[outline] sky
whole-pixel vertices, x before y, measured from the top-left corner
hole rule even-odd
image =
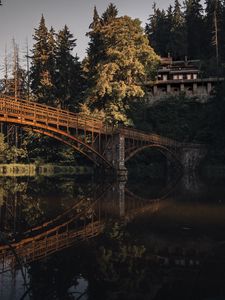
[[[110,2],[113,2],[117,7],[119,11],[119,15],[127,15],[133,18],[140,18],[144,27],[148,18],[152,11],[152,7],[154,0],[116,0],[112,1],[104,0],[2,0],[2,6],[0,6],[0,70],[2,69],[6,45],[9,53],[11,51],[13,37],[18,44],[21,53],[25,53],[27,39],[29,48],[31,49],[33,43],[32,36],[34,32],[34,28],[37,28],[39,24],[42,13],[45,18],[47,27],[53,26],[53,28],[57,31],[63,28],[65,24],[68,25],[69,29],[76,39],[77,45],[74,52],[82,59],[85,57],[88,41],[88,39],[85,35],[92,20],[94,6],[96,6],[100,15],[104,12]],[[170,3],[174,3],[174,0],[155,0],[159,8],[167,8]]]

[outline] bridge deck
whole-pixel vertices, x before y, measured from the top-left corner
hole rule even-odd
[[[95,165],[113,169],[119,168],[123,170],[122,165],[137,153],[149,147],[156,147],[166,156],[179,162],[179,150],[185,147],[190,148],[202,147],[202,145],[194,144],[184,144],[172,139],[155,134],[143,132],[129,127],[113,126],[108,126],[103,120],[82,114],[76,113],[42,104],[30,101],[12,98],[0,95],[0,122],[10,123],[32,128],[36,132],[43,134],[58,140],[71,147],[85,156],[92,161]]]
[[[161,145],[178,147],[182,144],[174,140],[155,134],[147,133],[128,127],[107,126],[103,121],[103,120],[79,113],[75,113],[35,102],[12,98],[14,97],[0,96],[0,117],[4,119],[16,123],[25,124],[30,125],[30,121],[37,126],[44,123],[57,128],[64,127],[100,133],[104,135],[118,133],[122,134],[125,138],[157,143]]]

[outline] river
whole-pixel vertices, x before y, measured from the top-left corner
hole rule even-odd
[[[225,299],[225,188],[222,181],[201,179],[196,175],[190,174],[178,179],[164,178],[153,180],[130,180],[126,183],[122,182],[95,181],[92,177],[74,177],[0,178],[0,224],[1,236],[0,259],[0,300],[37,299],[69,299],[94,300],[98,299],[127,300],[152,299],[156,300],[187,299],[194,300]]]

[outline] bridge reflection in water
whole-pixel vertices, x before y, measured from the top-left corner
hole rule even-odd
[[[29,229],[23,232],[18,235],[14,235],[12,241],[2,235],[2,242],[0,245],[0,274],[28,264],[35,261],[43,259],[54,253],[75,245],[77,245],[81,242],[94,237],[102,233],[106,224],[112,221],[128,222],[139,215],[147,212],[153,214],[162,208],[167,204],[166,197],[172,189],[173,185],[168,186],[159,198],[145,199],[138,196],[129,191],[125,186],[125,182],[116,182],[118,183],[108,185],[104,189],[99,185],[89,197],[83,197],[68,209],[52,219],[39,225]],[[8,205],[3,211],[7,215],[14,219],[16,217],[17,209],[12,209],[12,205]],[[22,186],[26,189],[26,184]]]
[[[13,179],[10,184],[0,181],[1,185],[4,189],[0,192],[1,198],[0,222],[1,230],[6,232],[5,239],[1,244],[0,261],[1,272],[0,277],[0,298],[8,300],[10,288],[18,293],[18,285],[24,286],[21,277],[22,270],[28,270],[27,280],[32,294],[37,299],[65,299],[53,296],[58,293],[57,286],[64,287],[67,295],[71,286],[77,287],[77,280],[81,278],[86,280],[86,287],[91,298],[96,296],[96,287],[101,286],[97,294],[118,292],[117,288],[124,291],[136,294],[143,293],[143,297],[134,299],[208,299],[205,297],[193,298],[196,288],[205,295],[210,292],[212,296],[218,291],[223,291],[224,253],[225,211],[225,188],[217,194],[218,190],[197,181],[195,177],[191,176],[182,179],[174,190],[174,181],[167,185],[164,178],[160,192],[156,194],[155,186],[149,187],[149,182],[144,185],[148,193],[134,186],[130,182],[126,185],[122,182],[101,186],[84,184],[79,186],[79,191],[78,195],[72,191],[69,199],[66,191],[72,190],[67,179],[53,186],[54,178],[51,183],[49,177],[47,183],[38,190],[39,182],[24,182],[20,179]],[[18,220],[35,214],[34,203],[40,208],[47,208],[56,202],[60,209],[55,211],[47,220],[43,221],[39,210],[36,216],[36,221],[32,220],[23,226],[19,224]],[[57,189],[51,199],[46,191],[46,185]],[[61,202],[57,200],[58,190],[57,185],[63,186],[60,196],[65,200]],[[36,196],[41,194],[46,198],[41,204]],[[151,195],[145,198],[136,195],[135,189],[143,195]],[[50,294],[49,298],[42,297],[47,290]],[[31,211],[24,211],[21,207],[30,207]],[[29,193],[30,189],[34,195],[31,200]],[[25,287],[20,295],[28,290]],[[25,192],[29,198],[22,197]],[[132,299],[122,297],[114,299]],[[140,282],[140,289],[136,288]],[[17,287],[13,286],[16,281]],[[15,188],[18,192],[14,193]]]

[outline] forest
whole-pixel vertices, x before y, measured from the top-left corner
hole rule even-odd
[[[173,96],[169,99],[156,102],[153,106],[149,104],[145,96],[146,92],[145,82],[150,80],[154,83],[161,57],[171,56],[174,60],[182,60],[186,58],[201,61],[201,73],[205,76],[224,76],[225,70],[225,1],[213,0],[206,0],[203,8],[200,0],[187,0],[182,4],[176,0],[174,4],[169,6],[166,10],[159,9],[155,2],[146,26],[142,29],[141,20],[132,18],[128,16],[119,16],[119,12],[116,6],[111,2],[100,17],[95,6],[93,13],[93,19],[86,34],[89,38],[88,46],[85,58],[81,61],[76,54],[76,39],[67,26],[56,32],[53,27],[47,28],[45,19],[43,15],[38,26],[34,30],[33,38],[34,42],[32,49],[27,49],[25,57],[26,65],[21,64],[21,54],[15,39],[13,43],[13,53],[11,61],[6,50],[4,65],[4,77],[0,84],[1,93],[50,105],[57,107],[100,117],[108,124],[133,126],[139,129],[164,135],[181,141],[205,143],[210,146],[214,153],[222,153],[225,143],[224,135],[225,89],[224,84],[220,85],[205,104],[198,103],[197,99],[189,98],[185,95]],[[74,160],[74,153],[63,146],[47,138],[41,138],[37,133],[35,143],[30,137],[34,133],[22,132],[23,140],[20,148],[26,147],[30,159],[46,159],[46,149],[49,149],[47,160],[60,161],[61,159]],[[1,146],[7,150],[3,136],[1,137]],[[25,157],[24,151],[20,151],[20,156]],[[37,147],[41,143],[43,147]]]

